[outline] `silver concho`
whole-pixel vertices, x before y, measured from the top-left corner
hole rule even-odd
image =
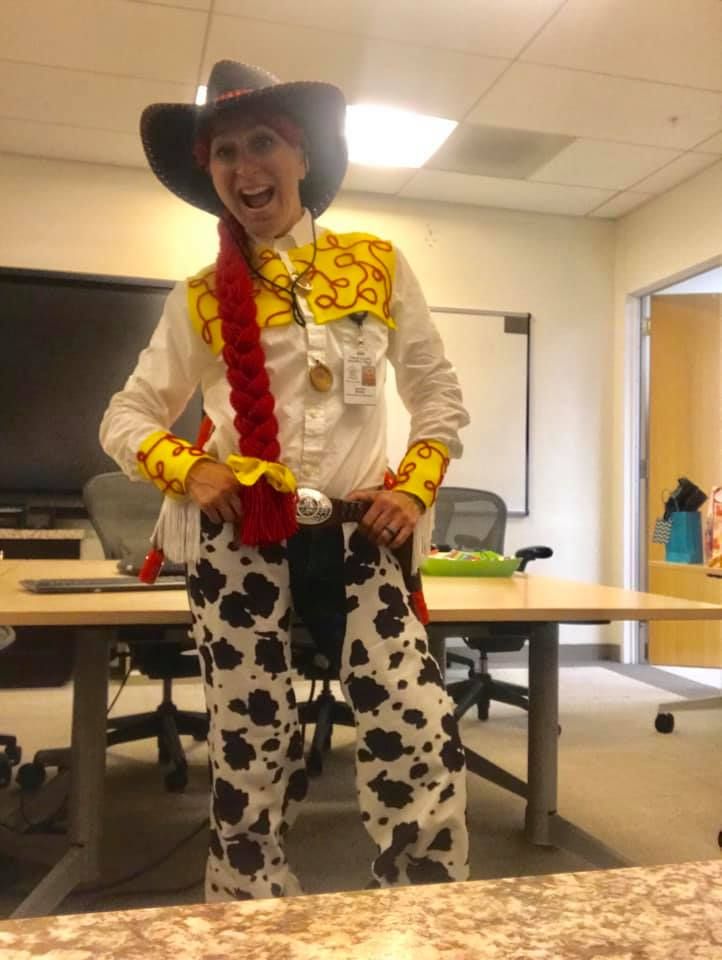
[[[299,524],[306,525],[319,525],[328,520],[332,513],[332,504],[329,498],[323,493],[312,488],[298,487],[297,494],[296,517]]]

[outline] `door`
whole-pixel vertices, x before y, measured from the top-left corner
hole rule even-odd
[[[721,306],[720,294],[658,294],[651,297],[650,311],[647,538],[649,567],[648,582],[650,591],[696,599],[711,600],[709,584],[704,569],[687,570],[664,564],[664,546],[651,540],[655,520],[662,515],[664,498],[675,487],[679,476],[687,476],[708,494],[713,486],[722,484]],[[700,635],[701,626],[671,623],[649,625],[649,662],[670,665],[719,666],[719,642],[722,628],[713,626],[714,637]]]

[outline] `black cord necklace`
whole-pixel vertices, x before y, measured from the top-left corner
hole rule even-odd
[[[309,279],[312,279],[317,249],[317,238],[315,220],[311,218],[313,250],[310,262],[300,274],[293,276],[290,287],[286,287],[263,275],[253,264],[250,250],[242,250],[251,272],[255,276],[263,283],[270,285],[281,294],[289,297],[292,315],[295,322],[300,326],[306,327],[306,320],[297,295],[297,288],[309,292],[311,288],[308,281],[304,282],[304,278],[310,274]]]

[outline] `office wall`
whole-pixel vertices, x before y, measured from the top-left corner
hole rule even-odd
[[[608,504],[610,452],[608,411],[612,404],[612,365],[608,342],[611,323],[614,223],[350,194],[340,197],[322,221],[335,229],[364,228],[398,242],[422,281],[429,301],[440,306],[532,312],[531,517],[511,521],[507,548],[546,541],[555,547],[556,557],[544,565],[544,572],[586,580],[609,580]],[[3,229],[0,239],[0,263],[20,266],[154,277],[184,276],[214,258],[215,228],[211,218],[174,199],[146,171],[0,155],[0,191]],[[479,483],[484,484],[483,462],[479,462]]]
[[[610,571],[615,583],[623,583],[623,543],[624,445],[626,409],[625,386],[625,364],[629,348],[629,333],[625,307],[628,297],[678,278],[692,268],[722,264],[722,161],[621,219],[616,228],[614,286],[614,350],[612,427],[610,436],[611,486],[608,492],[611,509],[611,528],[614,533]]]

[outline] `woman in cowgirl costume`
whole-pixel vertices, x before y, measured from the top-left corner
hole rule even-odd
[[[260,69],[224,60],[211,71],[207,105],[153,104],[144,111],[140,129],[149,164],[163,184],[183,199],[219,217],[218,260],[172,290],[155,333],[122,391],[112,398],[101,427],[102,446],[131,478],[155,482],[166,495],[154,540],[168,558],[187,562],[194,634],[202,661],[210,723],[209,743],[212,771],[211,834],[206,886],[208,900],[279,896],[300,890],[284,855],[284,838],[308,786],[288,652],[293,597],[307,624],[343,623],[335,650],[341,683],[356,716],[358,797],[365,826],[378,848],[371,879],[381,885],[461,880],[467,877],[464,756],[451,706],[394,552],[413,537],[416,558],[427,548],[434,498],[450,456],[461,454],[458,432],[468,421],[458,385],[415,278],[403,257],[390,243],[365,233],[335,234],[315,224],[338,190],[347,166],[343,95],[330,84],[302,82],[284,84]],[[383,386],[387,359],[395,368],[399,392],[412,417],[409,452],[386,485],[386,415]],[[211,429],[196,443],[175,436],[169,430],[200,383]],[[309,571],[322,565],[331,577],[316,595],[307,589]],[[362,521],[348,524],[341,499],[363,504]],[[324,527],[298,529],[297,523],[319,508]]]

